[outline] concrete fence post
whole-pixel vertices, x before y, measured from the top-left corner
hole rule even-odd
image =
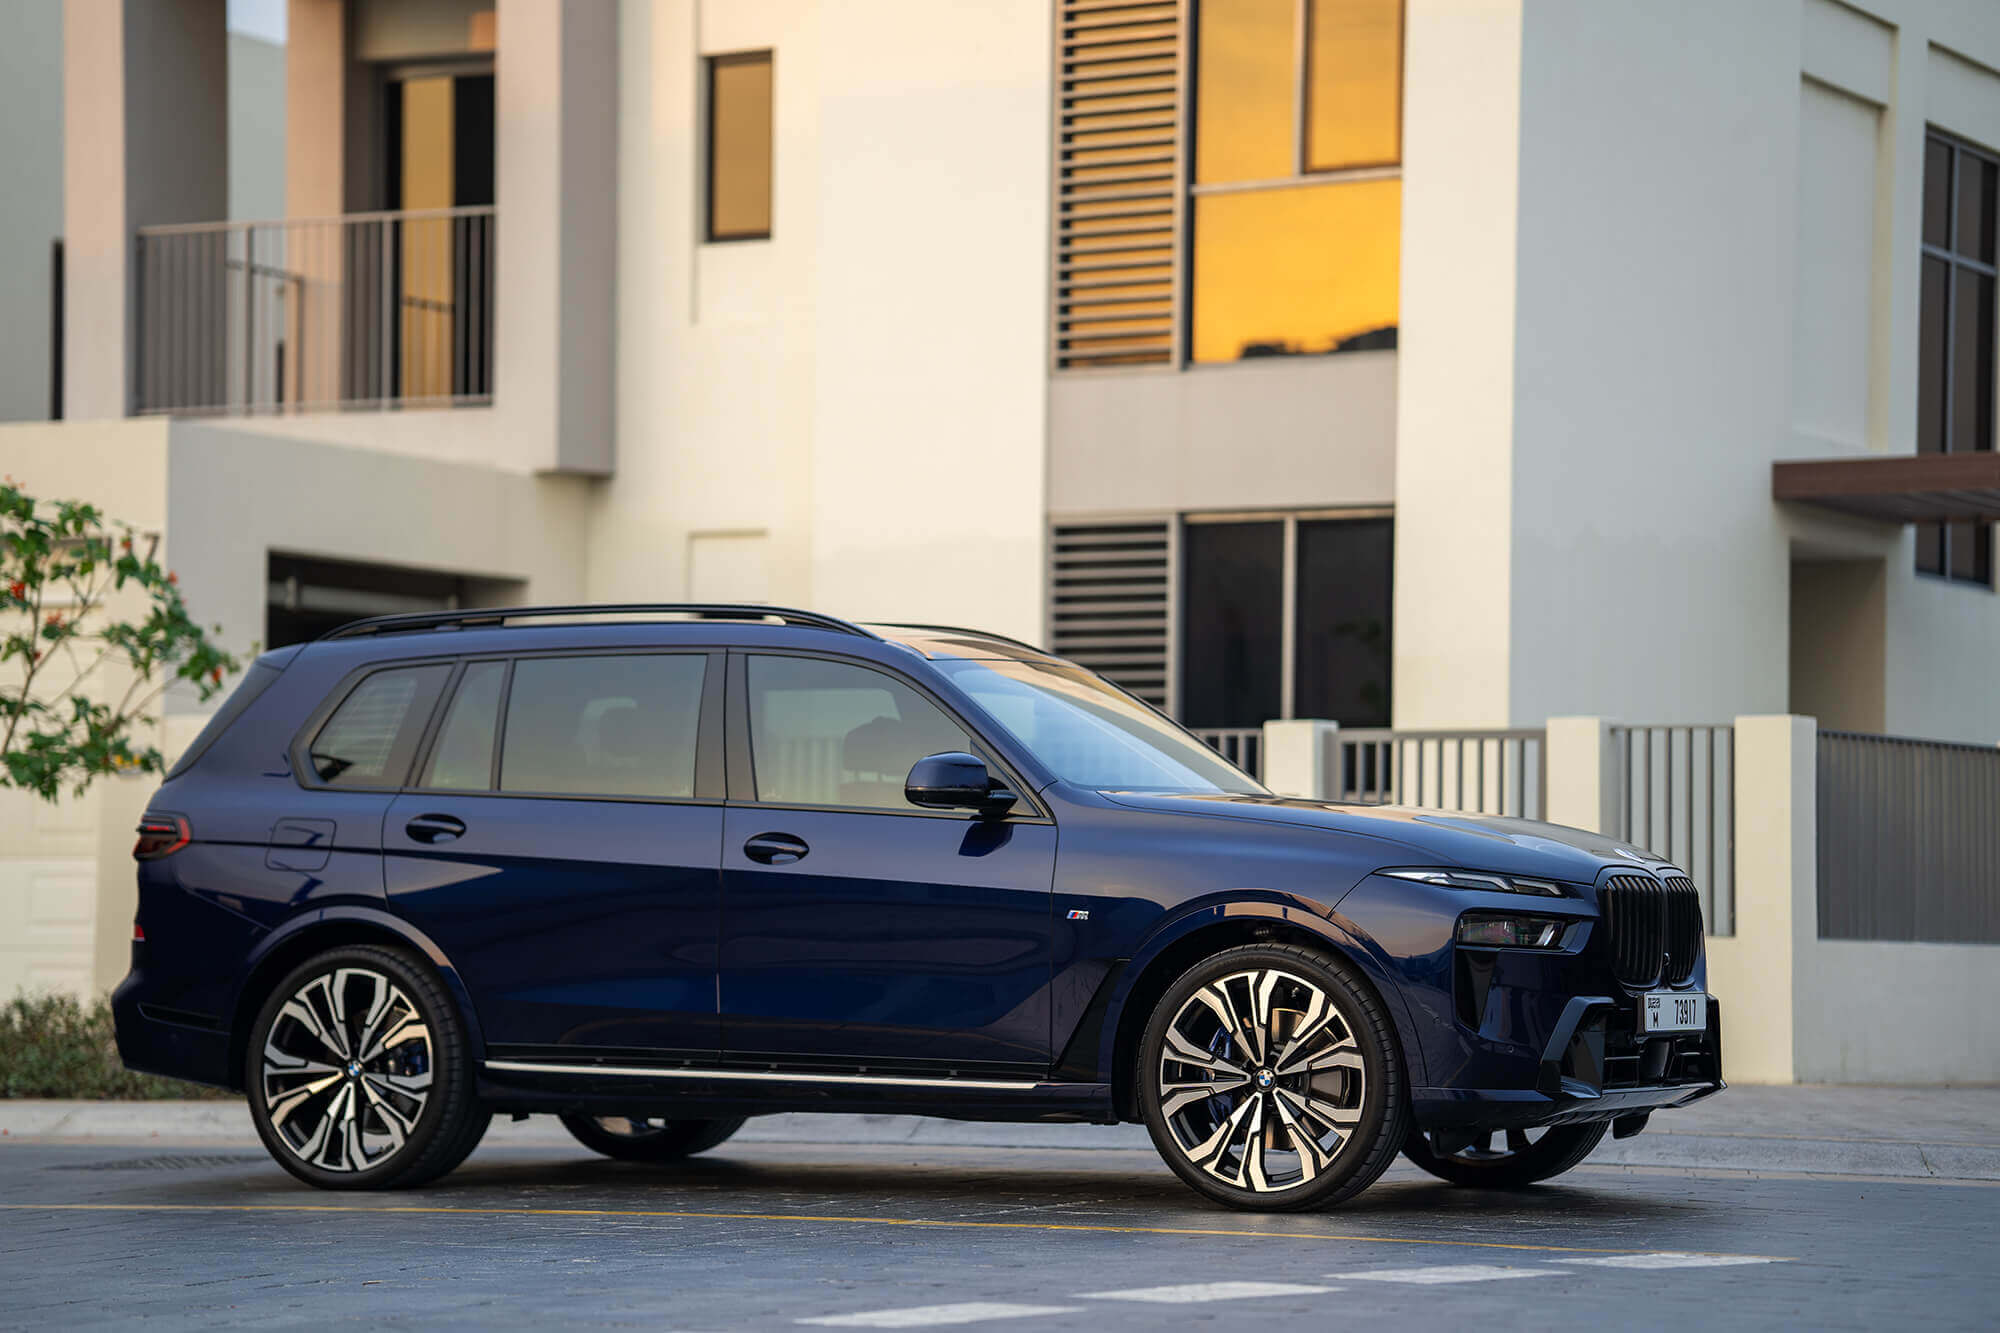
[[[1723,1007],[1725,1079],[1749,1083],[1791,1083],[1797,1079],[1797,998],[1817,940],[1816,720],[1807,716],[1774,715],[1735,718],[1735,934],[1708,940],[1709,988]]]
[[[1328,799],[1338,795],[1338,722],[1314,719],[1267,720],[1262,727],[1263,782],[1280,795]]]
[[[1573,716],[1547,719],[1545,748],[1546,802],[1545,817],[1549,822],[1611,835],[1617,831],[1621,790],[1611,736],[1612,721],[1601,717]]]

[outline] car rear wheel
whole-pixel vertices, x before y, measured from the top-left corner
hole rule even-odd
[[[583,1146],[615,1159],[659,1162],[679,1160],[717,1146],[734,1134],[745,1122],[744,1118],[678,1120],[639,1116],[592,1116],[566,1113],[560,1117],[564,1126]]]
[[[1404,1145],[1404,1154],[1416,1165],[1442,1179],[1464,1186],[1495,1188],[1519,1188],[1559,1175],[1583,1161],[1600,1143],[1608,1129],[1607,1121],[1528,1130],[1474,1131],[1471,1143],[1442,1152],[1432,1134],[1412,1128]]]
[[[1334,1206],[1367,1188],[1393,1160],[1405,1136],[1408,1113],[1405,1077],[1392,1024],[1378,998],[1345,965],[1320,952],[1290,945],[1249,945],[1226,950],[1189,969],[1160,999],[1148,1023],[1137,1072],[1140,1108],[1157,1149],[1177,1175],[1199,1192],[1227,1206],[1260,1211],[1294,1211]]]
[[[418,959],[394,949],[351,945],[322,953],[293,970],[274,987],[252,1027],[246,1054],[245,1085],[254,1124],[268,1151],[289,1173],[328,1190],[411,1187],[437,1178],[457,1167],[480,1141],[492,1117],[477,1101],[467,1042],[456,1008],[435,974]]]

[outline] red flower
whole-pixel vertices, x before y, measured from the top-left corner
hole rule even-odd
[[[122,539],[120,544],[123,550],[130,551],[133,545],[132,539],[129,536]]]
[[[47,617],[46,623],[50,627],[57,627],[61,625],[62,621],[62,615],[58,612],[51,612]]]
[[[178,574],[170,571],[166,579],[170,585],[178,585]]]
[[[9,595],[18,600],[26,601],[26,586],[23,581],[15,580],[9,586]]]
[[[211,676],[212,682],[218,685],[222,682],[223,673],[220,667],[212,669]]]

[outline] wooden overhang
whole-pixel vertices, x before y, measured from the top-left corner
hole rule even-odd
[[[1847,514],[1894,524],[1961,520],[2000,521],[2000,451],[1851,457],[1837,459],[1782,461],[1773,464],[1772,493],[1775,500],[1810,504]]]

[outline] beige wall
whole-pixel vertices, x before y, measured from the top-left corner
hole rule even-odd
[[[620,35],[617,479],[603,490],[592,526],[591,593],[606,598],[684,596],[698,534],[768,533],[762,565],[771,597],[853,616],[967,621],[1030,637],[1039,633],[1043,521],[1049,16],[1042,6],[1001,4],[949,8],[886,0],[829,7],[801,0],[695,4],[624,4]],[[703,54],[765,48],[775,50],[773,237],[713,246],[700,242],[700,61]]]
[[[1881,733],[1885,725],[1884,701],[1886,569],[1882,561],[1797,561],[1791,566],[1789,711],[1814,718],[1826,729]]]
[[[1258,360],[1185,370],[1056,374],[1049,383],[1048,506],[1053,514],[1384,505],[1395,498],[1396,352],[1378,351],[1310,358]]]
[[[1515,597],[1514,465],[1519,227],[1523,191],[1524,13],[1520,0],[1411,0],[1406,17],[1401,326],[1397,401],[1394,722],[1403,727],[1506,726],[1514,719],[1509,686]],[[1547,712],[1589,711],[1579,701]]]

